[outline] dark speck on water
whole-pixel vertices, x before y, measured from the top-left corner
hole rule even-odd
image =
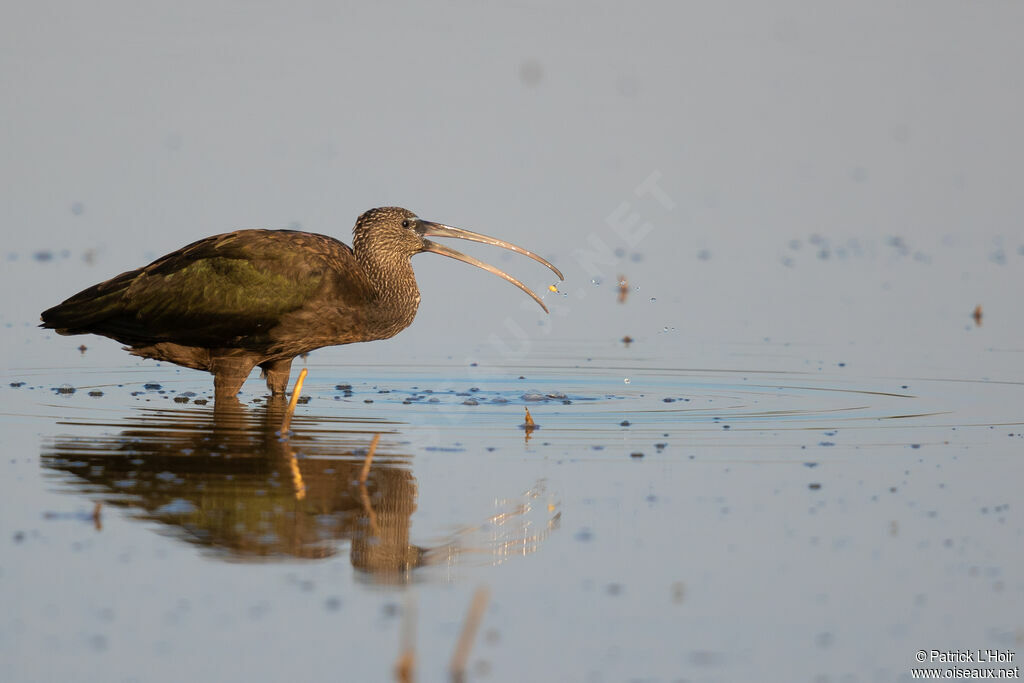
[[[622,426],[630,426],[631,423],[627,420],[624,420],[619,423],[621,427]]]
[[[100,397],[104,395],[104,392],[103,392],[99,390],[93,390],[88,392],[89,397]]]
[[[25,385],[25,382],[21,381],[17,381],[15,382],[11,382],[10,385],[13,388],[19,388]]]
[[[818,483],[809,483],[808,488],[812,490],[817,490],[821,489],[822,484]]]
[[[68,384],[64,384],[58,387],[54,387],[53,390],[58,394],[74,394],[76,390],[75,388]]]
[[[149,390],[159,390],[163,387],[158,383],[144,383],[144,389]]]

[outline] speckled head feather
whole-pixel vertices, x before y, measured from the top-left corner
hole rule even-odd
[[[353,230],[353,249],[357,255],[361,253],[367,254],[371,252],[389,260],[396,258],[408,258],[423,250],[423,239],[414,229],[419,219],[412,211],[399,207],[379,207],[364,212],[357,220]]]

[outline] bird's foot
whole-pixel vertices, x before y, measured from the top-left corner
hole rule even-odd
[[[288,388],[292,359],[272,361],[260,365],[263,375],[266,379],[267,385],[272,395],[285,395]]]

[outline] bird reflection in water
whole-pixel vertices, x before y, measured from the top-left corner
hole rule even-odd
[[[542,482],[517,500],[500,502],[500,511],[482,524],[465,526],[428,548],[410,543],[411,517],[416,508],[417,485],[411,471],[410,456],[389,453],[386,431],[394,426],[382,422],[383,439],[364,484],[359,481],[371,435],[363,429],[355,430],[341,418],[298,418],[284,439],[279,430],[285,411],[284,401],[272,400],[263,408],[250,410],[235,402],[220,402],[215,410],[144,409],[116,423],[63,423],[79,428],[100,426],[120,431],[96,436],[62,436],[43,445],[42,464],[72,490],[111,507],[129,509],[136,518],[160,522],[165,533],[201,547],[214,556],[231,561],[269,561],[292,558],[316,559],[330,557],[348,540],[351,562],[365,580],[384,583],[407,583],[417,567],[483,559],[488,564],[497,564],[512,556],[533,552],[558,522],[557,505],[547,495]],[[543,516],[540,526],[531,516]]]

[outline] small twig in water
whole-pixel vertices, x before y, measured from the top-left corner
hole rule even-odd
[[[371,467],[374,454],[380,438],[380,434],[375,434],[371,443],[364,462],[359,479],[359,484],[366,484]]]
[[[467,661],[481,620],[489,599],[489,591],[485,586],[481,586],[475,592],[468,611],[464,625],[450,663],[451,676],[453,681],[460,681],[464,679]]]
[[[307,368],[303,368],[296,381],[288,408],[282,424],[281,432],[284,436],[288,431],[290,426],[290,422],[298,401],[303,383],[308,372]]]
[[[415,659],[416,621],[417,613],[415,600],[411,592],[407,597],[403,612],[401,641],[402,639],[401,650],[394,671],[396,680],[400,683],[414,683]]]

